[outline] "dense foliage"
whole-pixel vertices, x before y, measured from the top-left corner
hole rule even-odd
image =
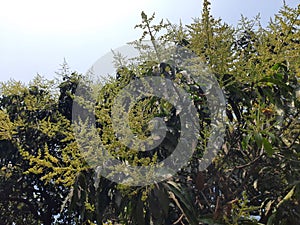
[[[145,61],[141,57],[139,65],[134,68],[124,65],[118,70],[116,76],[97,86],[99,90],[95,111],[97,133],[90,140],[101,141],[116,158],[134,165],[151,165],[170,155],[177,142],[180,128],[176,112],[169,102],[154,97],[146,98],[136,104],[129,117],[131,130],[141,139],[149,137],[148,122],[155,116],[164,117],[168,128],[168,133],[161,145],[151,152],[137,152],[121,144],[114,134],[110,117],[114,98],[130,80],[155,75],[154,67],[160,63],[158,76],[167,77],[183,87],[190,95],[196,107],[202,129],[196,150],[188,165],[171,178],[159,183],[142,187],[134,187],[115,183],[99,175],[86,159],[90,157],[102,157],[101,153],[90,150],[82,151],[83,146],[75,137],[76,124],[72,124],[72,108],[76,89],[82,79],[89,83],[89,78],[68,71],[65,64],[58,81],[50,81],[38,76],[28,86],[14,81],[1,84],[0,109],[0,224],[197,224],[297,224],[300,218],[300,117],[299,113],[300,97],[300,33],[300,6],[294,10],[285,5],[265,29],[261,26],[258,17],[251,21],[243,17],[238,26],[234,28],[210,16],[209,1],[204,1],[202,16],[187,26],[165,23],[153,24],[154,18],[142,13],[142,23],[136,26],[144,31],[141,39],[133,43],[141,48],[140,42],[147,39],[172,42],[193,52],[212,72],[217,79],[226,97],[226,132],[225,141],[217,156],[208,168],[203,171],[199,170],[199,160],[206,149],[205,141],[211,125],[205,95],[197,84],[187,80],[180,68],[172,71],[171,66],[158,61]],[[89,127],[88,121],[82,121],[81,132]],[[87,100],[75,103],[80,105],[89,104]]]

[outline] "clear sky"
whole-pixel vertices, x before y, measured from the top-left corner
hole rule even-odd
[[[111,0],[105,1],[99,0],[0,0],[0,81],[5,81],[11,78],[26,82],[30,80],[38,73],[48,78],[53,78],[65,58],[72,70],[85,73],[96,60],[112,49],[119,47],[138,38],[141,32],[132,28],[141,21],[140,14],[143,9],[149,15],[155,12],[157,19],[168,18],[171,22],[178,23],[181,18],[184,24],[192,23],[192,18],[199,17],[202,9],[202,0]],[[276,13],[282,5],[283,0],[212,0],[212,14],[223,19],[227,23],[235,25],[242,15],[252,18],[260,12],[263,24],[266,24],[270,17]],[[287,4],[295,7],[298,0],[286,0]]]

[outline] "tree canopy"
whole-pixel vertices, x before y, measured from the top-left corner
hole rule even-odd
[[[38,76],[27,85],[14,81],[1,83],[0,108],[0,220],[2,224],[197,224],[297,224],[300,218],[300,110],[300,55],[300,5],[295,9],[284,5],[266,27],[262,27],[258,18],[248,19],[243,17],[236,28],[210,16],[210,1],[204,1],[202,14],[189,25],[173,24],[163,21],[155,25],[154,14],[150,17],[142,13],[142,22],[135,27],[143,31],[141,38],[133,43],[141,52],[148,53],[141,44],[148,39],[156,51],[155,39],[162,43],[171,43],[193,53],[214,75],[226,99],[225,137],[217,155],[208,167],[202,170],[199,162],[207,150],[207,134],[214,130],[207,98],[200,84],[188,77],[185,71],[159,59],[149,60],[142,55],[135,66],[123,63],[121,56],[116,57],[116,64],[120,66],[116,72],[116,76],[108,78],[104,82],[91,84],[91,78],[66,69],[65,63],[58,79],[50,81]],[[81,128],[78,136],[91,138],[89,144],[102,143],[111,154],[125,164],[152,166],[168,157],[175,149],[183,127],[177,111],[171,103],[159,97],[144,97],[134,105],[128,115],[130,131],[140,139],[146,140],[152,132],[148,124],[155,116],[163,118],[167,128],[165,139],[152,151],[138,152],[134,150],[135,142],[129,147],[123,144],[115,133],[111,117],[115,98],[131,81],[154,76],[168,78],[186,91],[194,104],[201,129],[194,152],[188,163],[173,176],[163,181],[143,186],[134,186],[117,183],[103,176],[91,162],[103,158],[103,153],[81,143],[74,130]],[[90,121],[79,118],[77,124],[72,121],[72,111],[74,105],[94,114],[95,129],[90,133]],[[82,80],[90,84],[82,87],[88,98],[75,101],[75,95]],[[97,99],[95,107],[91,108],[89,96]],[[191,109],[181,109],[186,114],[193,113]],[[121,117],[118,123],[125,122]]]

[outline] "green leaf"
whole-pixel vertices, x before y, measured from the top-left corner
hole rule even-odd
[[[262,146],[262,137],[261,133],[257,132],[255,132],[254,136],[256,144],[257,144],[258,148],[261,148]]]
[[[262,141],[264,149],[268,156],[272,156],[274,154],[274,150],[271,143],[265,138],[263,138]]]
[[[273,67],[272,65],[272,70],[278,70],[281,64],[280,63],[276,63]]]
[[[246,150],[250,140],[252,136],[252,134],[250,133],[244,137],[242,142],[242,146],[243,150]]]
[[[196,213],[193,207],[190,207],[194,204],[190,197],[189,193],[183,188],[174,182],[172,181],[168,181],[166,184],[167,189],[168,189],[171,191],[170,196],[175,202],[181,210],[189,222],[189,224],[195,225],[198,224],[197,211]]]

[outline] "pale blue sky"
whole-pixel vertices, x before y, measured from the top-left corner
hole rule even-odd
[[[95,0],[43,0],[0,0],[0,81],[5,81],[11,78],[28,82],[38,73],[52,79],[65,58],[72,69],[84,74],[96,60],[112,49],[119,47],[139,37],[139,31],[132,28],[140,21],[140,13],[143,9],[149,15],[155,11],[157,19],[167,18],[176,24],[181,18],[184,24],[192,23],[192,18],[199,17],[202,9],[202,0],[111,0],[107,1]],[[282,5],[282,0],[212,0],[212,12],[215,17],[221,17],[226,23],[236,24],[242,14],[250,18],[260,13],[264,24],[277,12]],[[298,0],[286,0],[287,4],[295,7]]]

